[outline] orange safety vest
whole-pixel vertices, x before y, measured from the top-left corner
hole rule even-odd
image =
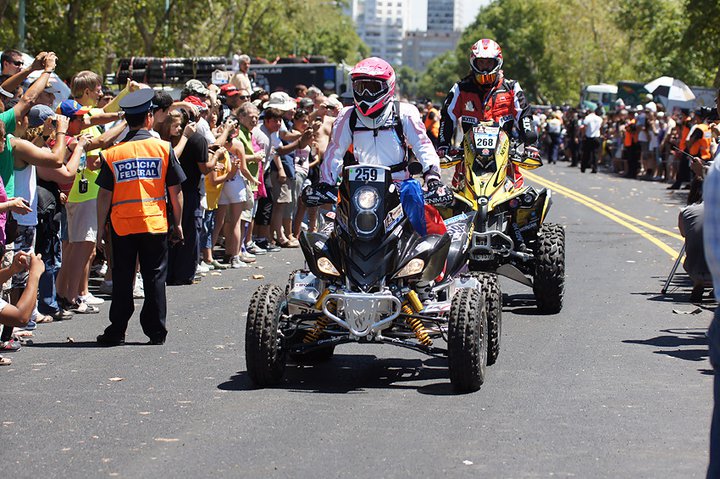
[[[704,160],[710,160],[711,156],[712,135],[708,125],[704,124],[698,124],[697,126],[703,133],[702,137],[690,146],[688,153],[693,156],[697,156]]]
[[[154,138],[121,143],[102,153],[114,176],[111,217],[112,226],[118,235],[123,236],[140,233],[166,233],[168,229],[165,187],[170,155],[170,143]]]
[[[424,125],[427,132],[431,134],[436,138],[438,137],[439,133],[439,128],[440,124],[439,117],[439,113],[437,109],[431,108],[426,114],[424,121]],[[430,113],[434,113],[434,120],[430,118]]]
[[[635,119],[628,122],[624,131],[624,147],[630,147],[634,144],[638,142],[639,135],[637,131],[632,133],[627,127],[631,125],[636,125]]]
[[[686,144],[688,135],[691,128],[683,124],[681,131],[680,141],[679,143],[679,147],[681,151],[685,151]]]

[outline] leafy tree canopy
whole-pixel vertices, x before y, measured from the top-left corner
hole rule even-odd
[[[495,0],[480,10],[475,20],[464,32],[455,51],[436,58],[422,75],[418,83],[420,92],[428,96],[434,90],[446,91],[452,83],[469,72],[468,58],[471,44],[482,38],[493,38],[503,49],[505,76],[519,81],[531,101],[545,103],[577,102],[582,85],[604,82],[613,84],[621,80],[649,81],[663,75],[676,77],[691,85],[720,87],[720,23],[712,20],[720,17],[720,3],[716,0],[569,0],[562,2],[551,0]]]
[[[302,56],[323,55],[334,61],[353,63],[367,54],[368,49],[355,32],[350,19],[341,12],[346,0],[331,2],[320,0],[209,0],[202,2],[186,0],[34,0],[26,2],[26,27],[25,50],[31,53],[46,50],[56,51],[60,60],[58,67],[60,76],[67,77],[80,70],[88,69],[102,73],[113,72],[117,57],[147,56],[166,57],[227,56],[239,50],[249,54],[272,59],[290,54]],[[18,14],[16,2],[0,0],[0,42],[9,47],[18,45],[17,30]]]

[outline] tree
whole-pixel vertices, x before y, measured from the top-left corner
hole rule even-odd
[[[420,76],[417,86],[417,96],[430,99],[435,103],[441,103],[457,79],[455,74],[459,68],[456,53],[452,51],[448,51],[432,60],[428,65],[426,71]]]
[[[582,83],[595,83],[614,76],[620,77],[627,72],[619,54],[625,46],[623,40],[624,36],[614,24],[610,14],[613,0],[605,2],[569,0],[560,4],[550,0],[498,0],[481,9],[474,23],[468,27],[461,38],[456,52],[461,70],[457,74],[466,74],[468,70],[467,63],[471,45],[480,38],[491,38],[498,42],[503,50],[505,76],[519,81],[531,101],[546,103],[561,103],[565,101],[577,101]]]
[[[353,63],[367,54],[368,49],[352,28],[352,21],[342,13],[342,2],[329,2],[321,0],[210,0],[199,3],[193,0],[168,0],[167,9],[165,0],[36,0],[27,3],[27,48],[29,53],[51,50],[59,55],[58,73],[65,78],[80,70],[89,69],[101,73],[114,72],[116,57],[146,56],[167,57],[226,56],[240,50],[251,55],[271,58],[293,54],[326,56],[333,61]],[[17,8],[14,2],[0,1],[0,37],[6,46],[16,45]]]
[[[417,95],[417,86],[420,75],[413,69],[405,65],[395,69],[396,73],[396,83],[397,85],[396,90],[401,97],[408,98],[415,98]]]

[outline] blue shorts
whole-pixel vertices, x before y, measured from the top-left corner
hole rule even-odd
[[[36,226],[27,226],[17,225],[17,236],[14,243],[13,253],[16,254],[21,251],[27,253],[33,252],[35,247],[36,231]],[[12,289],[23,289],[26,287],[29,274],[27,270],[24,270],[12,276]]]

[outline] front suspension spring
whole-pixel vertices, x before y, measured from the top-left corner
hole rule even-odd
[[[329,323],[329,318],[323,315],[317,319],[312,329],[307,332],[303,340],[304,343],[309,344],[317,341]],[[315,309],[321,309],[324,298],[331,292],[327,288],[318,299],[315,305]],[[334,304],[332,303],[327,306],[330,311],[334,311]]]
[[[406,321],[413,331],[418,341],[425,346],[431,346],[433,343],[426,331],[424,325],[420,319],[412,317],[408,317]],[[420,312],[424,307],[416,292],[412,290],[407,293],[407,301],[402,308],[403,313],[410,315]]]

